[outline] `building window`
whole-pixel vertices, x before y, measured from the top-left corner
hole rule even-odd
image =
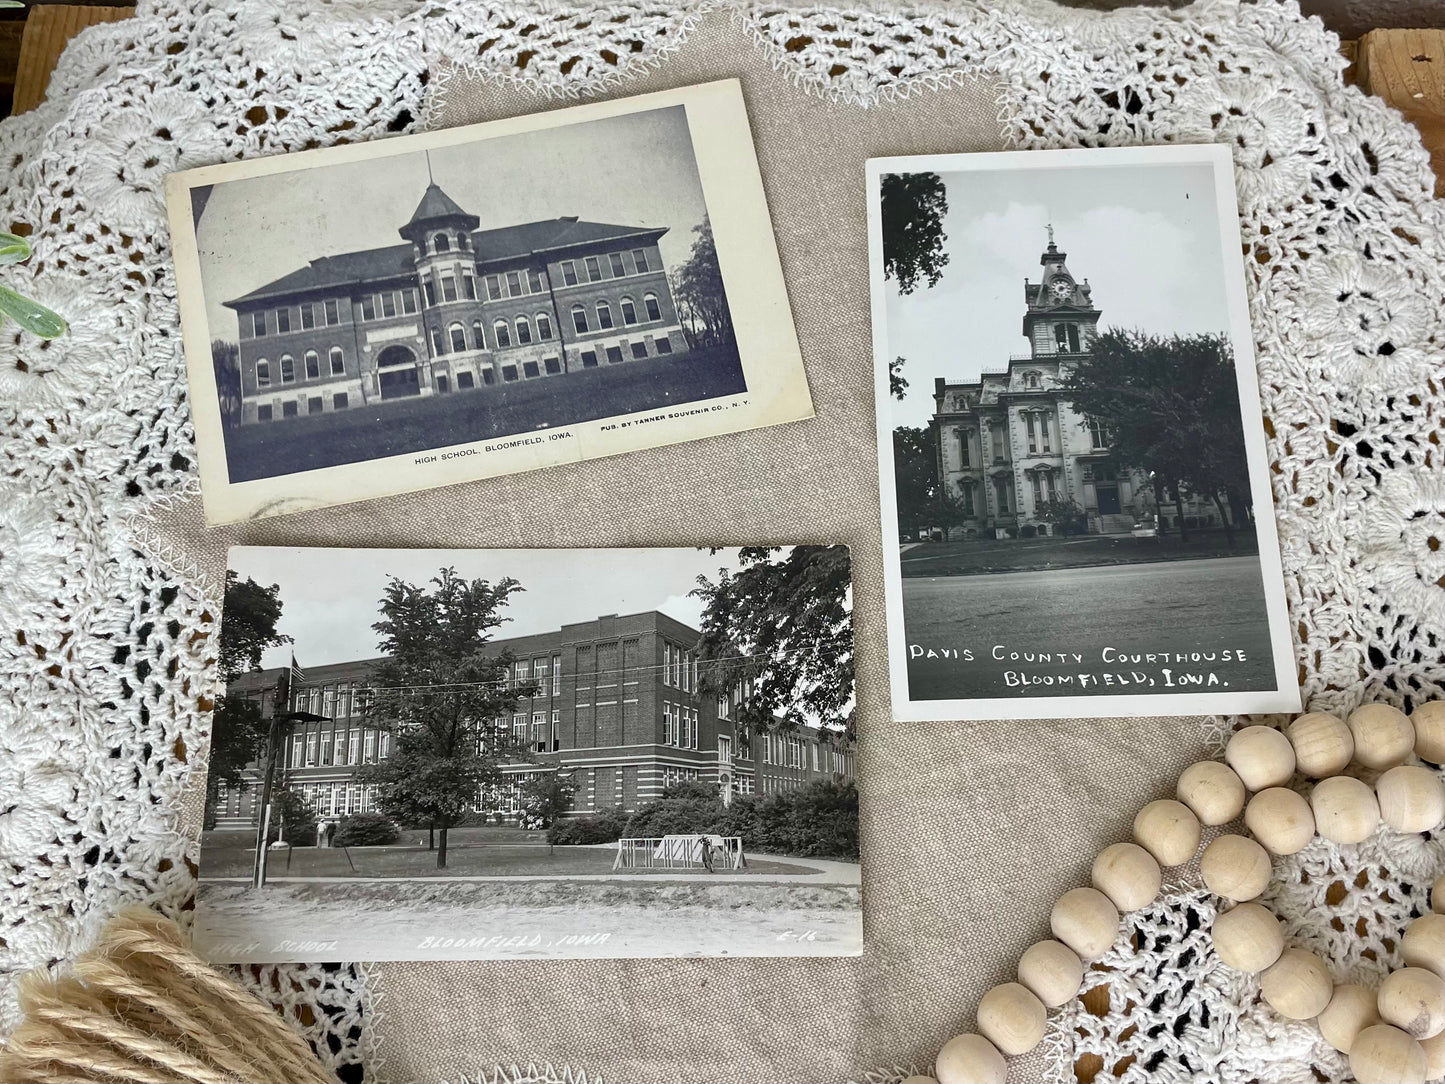
[[[502,376],[504,382],[515,382],[518,378],[518,370],[516,365],[512,364],[502,366]]]
[[[655,338],[655,349],[657,354],[664,355],[672,353],[672,345],[668,337]]]
[[[1037,454],[1038,448],[1035,427],[1035,412],[1027,411],[1022,413],[1026,429],[1028,448],[1029,454]]]
[[[329,351],[329,359],[331,375],[344,375],[345,371],[344,356],[342,349],[338,346],[332,346]]]
[[[523,292],[520,275],[519,271],[510,271],[506,275],[509,296],[520,296]]]
[[[443,233],[437,233],[432,240],[432,249],[434,253],[442,253],[450,250],[450,242],[447,235]]]
[[[499,319],[494,322],[494,336],[498,349],[509,347],[511,345],[510,332],[507,324],[505,320]]]
[[[280,362],[280,367],[281,383],[286,384],[294,382],[295,378],[294,358],[290,354],[281,355]]]
[[[405,288],[401,293],[402,311],[406,314],[415,314],[417,310],[417,299],[415,290],[411,288]]]
[[[388,318],[393,317],[397,314],[396,300],[396,296],[394,292],[389,291],[382,294],[380,298],[382,316]]]
[[[319,396],[314,397],[309,397],[307,401],[308,414],[319,414],[323,412],[323,399]]]
[[[264,336],[267,332],[267,326],[266,315],[264,311],[257,311],[252,313],[253,331],[253,335],[257,337]]]
[[[462,371],[457,374],[457,385],[459,390],[473,389],[475,385],[473,374],[469,371]]]
[[[459,322],[453,322],[448,328],[451,350],[454,352],[463,352],[467,349],[464,326]]]
[[[442,297],[444,302],[453,302],[458,300],[458,294],[455,276],[451,274],[444,274],[440,276],[440,282],[442,290]]]
[[[1060,352],[1071,352],[1076,353],[1080,351],[1080,342],[1078,328],[1075,324],[1061,324],[1055,325],[1056,348]]]
[[[559,654],[553,656],[551,669],[552,677],[552,695],[556,696],[560,694],[562,662],[562,656]]]
[[[472,251],[472,240],[469,232],[463,231],[457,235],[458,248],[462,251]]]
[[[662,320],[661,313],[657,295],[649,293],[644,296],[644,304],[648,321],[654,321]]]
[[[643,273],[649,270],[648,259],[646,251],[640,248],[632,250],[633,261],[637,273]]]
[[[970,480],[964,480],[960,484],[963,514],[970,517],[975,516],[975,506],[974,499],[975,483]]]
[[[540,371],[538,362],[534,361],[525,361],[523,364],[523,373],[526,378],[534,378],[540,376]]]
[[[447,376],[438,374],[435,378],[435,384],[437,392],[443,394],[449,392],[449,381]]]
[[[271,383],[270,369],[268,359],[257,359],[256,366],[256,382],[258,387],[268,387]]]
[[[347,409],[349,402],[347,393],[336,393],[333,397],[333,410],[342,410]]]
[[[445,353],[441,332],[438,327],[433,326],[430,330],[430,336],[434,354],[439,356]]]
[[[1040,433],[1040,441],[1041,451],[1045,454],[1051,454],[1051,430],[1049,422],[1050,418],[1048,412],[1039,412],[1038,418]]]
[[[599,301],[596,305],[596,313],[600,329],[609,329],[614,326],[612,312],[609,304],[605,301]]]
[[[648,355],[648,353],[645,341],[635,341],[630,344],[632,357],[635,359],[645,359]]]
[[[270,404],[257,406],[257,419],[261,422],[268,422],[272,420],[273,416],[273,409]]]
[[[310,329],[314,327],[315,323],[315,312],[314,305],[310,303],[305,303],[300,306],[301,320],[302,329]]]
[[[1023,374],[1023,381],[1025,389],[1036,390],[1040,388],[1040,374],[1036,371],[1030,371]]]
[[[339,305],[337,299],[326,299],[323,304],[326,325],[333,326],[340,323],[339,312]]]
[[[584,308],[580,303],[573,306],[571,312],[575,330],[580,333],[586,333],[588,329],[586,313]]]
[[[994,478],[995,492],[997,507],[999,514],[1008,514],[1010,510],[1008,476],[1000,474]]]
[[[1095,449],[1107,448],[1109,444],[1109,432],[1106,426],[1096,419],[1088,419],[1088,425],[1091,441],[1091,446]]]
[[[495,372],[493,366],[487,366],[480,369],[483,385],[490,386],[495,383]]]
[[[462,296],[469,301],[475,301],[477,298],[477,280],[472,277],[471,271],[462,271]]]
[[[637,322],[636,310],[632,299],[628,297],[623,297],[620,302],[620,308],[624,324],[629,326]]]
[[[291,321],[289,308],[280,308],[276,310],[276,321],[278,333],[289,333],[291,330]]]
[[[282,417],[295,417],[298,413],[298,405],[296,401],[292,400],[282,403]]]
[[[307,379],[315,379],[319,377],[319,356],[315,350],[307,350],[304,355],[304,366],[305,374]]]
[[[613,253],[609,255],[609,260],[612,277],[623,277],[625,274],[624,262],[620,253]]]
[[[497,300],[502,297],[501,280],[500,275],[496,274],[488,274],[485,279],[488,298],[491,300]]]
[[[435,286],[434,282],[430,276],[425,276],[421,279],[426,303],[429,307],[436,305],[437,301]]]
[[[624,360],[620,346],[608,346],[606,349],[606,354],[609,364],[617,364]]]
[[[555,356],[545,358],[543,362],[545,372],[549,374],[557,374],[561,372],[561,367],[559,359]]]
[[[1004,463],[1004,435],[1002,426],[997,424],[990,424],[990,431],[992,442],[993,459],[995,463]]]
[[[578,279],[574,260],[562,261],[561,267],[563,274],[564,284],[568,286],[577,285]]]
[[[474,345],[474,349],[479,350],[485,350],[486,346],[482,322],[479,320],[474,320],[471,325]]]
[[[967,468],[971,466],[970,447],[971,430],[965,429],[958,430],[960,461],[960,467]]]
[[[360,304],[362,316],[363,320],[370,321],[376,319],[376,311],[374,299],[372,295],[367,295],[362,297]]]
[[[541,292],[544,288],[542,276],[536,269],[528,269],[526,270],[528,288],[529,292],[534,293]]]
[[[515,322],[516,341],[520,344],[526,344],[532,342],[532,337],[531,324],[525,316],[518,316]]]
[[[543,341],[550,341],[553,336],[552,325],[548,313],[538,313],[535,318],[536,331],[538,340]]]
[[[581,357],[582,363],[584,368],[597,367],[598,361],[596,352],[590,350],[582,352]]]
[[[585,265],[589,281],[594,282],[601,279],[601,274],[599,261],[597,257],[593,256],[585,257]]]

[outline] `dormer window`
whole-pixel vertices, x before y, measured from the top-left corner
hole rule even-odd
[[[1028,371],[1023,374],[1023,385],[1025,389],[1032,390],[1037,390],[1041,387],[1040,378],[1040,373],[1037,371]]]

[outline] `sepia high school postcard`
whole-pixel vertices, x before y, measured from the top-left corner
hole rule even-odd
[[[721,82],[441,131],[171,173],[166,187],[206,522],[227,523],[544,467],[808,418],[812,409],[739,84]]]
[[[890,669],[895,718],[905,720],[1090,717],[1296,711],[1300,709],[1248,316],[1229,150],[1218,145],[906,157],[870,160],[867,172],[877,414]]]

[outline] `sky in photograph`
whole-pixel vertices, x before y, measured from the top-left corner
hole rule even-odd
[[[942,174],[949,202],[944,224],[949,259],[938,285],[930,288],[924,279],[911,295],[901,295],[892,280],[885,282],[888,358],[905,357],[904,377],[911,383],[904,401],[892,403],[894,425],[924,426],[935,410],[932,395],[935,376],[954,382],[977,380],[982,368],[1003,367],[1011,355],[1029,352],[1022,330],[1024,279],[1039,282],[1049,223],[1074,279],[1089,281],[1095,307],[1101,310],[1100,328],[1136,328],[1163,334],[1227,331],[1229,323],[1212,170],[1207,163],[960,171]]]
[[[567,216],[604,223],[669,228],[659,244],[665,264],[673,268],[685,261],[706,210],[684,108],[680,105],[433,150],[429,156],[436,183],[464,209],[480,217],[481,230]],[[396,231],[410,219],[428,185],[427,155],[419,151],[359,162],[216,184],[196,229],[211,338],[237,339],[236,315],[222,304],[301,268],[316,258],[405,243]]]
[[[270,649],[263,655],[263,667],[285,666],[294,650],[298,666],[305,667],[377,657],[377,635],[371,626],[379,619],[378,604],[391,574],[419,586],[449,565],[462,577],[495,581],[510,575],[526,589],[513,596],[504,613],[513,620],[496,630],[497,639],[553,631],[568,623],[587,621],[605,614],[625,614],[657,610],[696,629],[701,627],[702,603],[689,595],[701,574],[715,582],[720,567],[737,572],[737,550],[659,549],[531,550],[377,550],[271,547],[234,547],[229,564],[241,580],[250,577],[263,586],[278,584],[283,608],[277,631],[294,638],[294,644]]]

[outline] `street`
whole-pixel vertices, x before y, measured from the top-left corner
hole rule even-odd
[[[1275,686],[1259,561],[1255,556],[963,576],[905,577],[902,582],[910,698],[928,700],[1033,696],[1158,694],[1269,689]]]

